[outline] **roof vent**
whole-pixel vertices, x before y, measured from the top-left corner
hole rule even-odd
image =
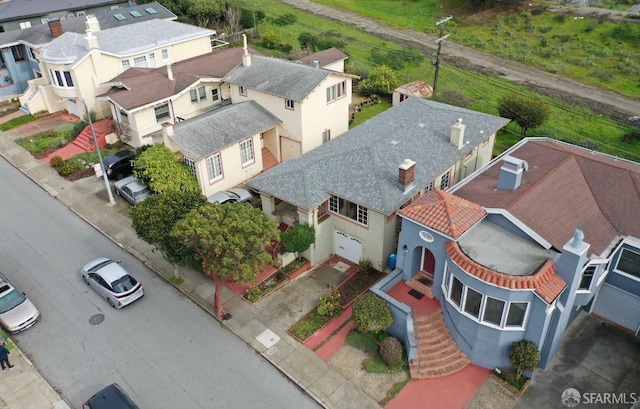
[[[497,189],[500,190],[516,190],[520,185],[523,171],[528,171],[528,163],[525,161],[508,155],[503,158],[503,165],[501,166],[500,171]]]

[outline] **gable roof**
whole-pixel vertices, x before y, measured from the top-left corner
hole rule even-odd
[[[423,225],[434,229],[454,239],[459,237],[471,227],[479,221],[483,219],[486,213],[482,207],[476,204],[461,198],[455,196],[445,191],[436,189],[429,192],[401,210],[402,215]]]
[[[243,86],[266,93],[298,101],[302,101],[308,95],[324,80],[331,75],[341,75],[337,72],[308,66],[287,60],[260,56],[252,56],[250,66],[240,65],[223,78],[231,84]]]
[[[102,30],[108,29],[131,24],[138,23],[142,21],[159,19],[170,20],[178,19],[176,15],[157,2],[153,2],[145,4],[111,10],[106,11],[94,14]],[[0,44],[5,44],[19,41],[35,46],[40,46],[51,42],[54,38],[48,24],[40,24],[28,28],[0,33]],[[84,17],[61,19],[60,23],[64,32],[85,33],[86,27],[86,18]],[[125,16],[125,20],[119,20],[114,17],[117,13]],[[132,17],[130,13],[136,11],[140,13],[139,17]],[[155,12],[153,15],[146,10],[152,8]]]
[[[211,36],[215,31],[173,21],[155,19],[99,31],[92,33],[97,38],[99,50],[105,53],[123,57],[144,52],[157,47],[160,43],[169,45],[198,38]],[[90,51],[86,50],[84,34],[66,32],[62,35],[43,47],[41,53],[41,59],[47,62],[70,64],[75,64],[89,55]]]
[[[420,80],[416,80],[398,87],[394,91],[410,96],[420,98],[430,98],[433,94],[433,87],[429,84],[425,82]]]
[[[227,49],[215,49],[209,53],[172,64],[171,69],[174,79],[170,80],[168,76],[168,70],[166,66],[153,69],[132,67],[109,81],[112,85],[119,84],[100,96],[108,98],[123,108],[129,110],[157,102],[171,97],[190,87],[202,79],[220,79],[236,66],[242,62],[243,49],[239,47]],[[250,54],[259,54],[256,50],[249,49]],[[149,84],[153,84],[152,88]]]
[[[505,125],[510,120],[425,99],[410,98],[302,156],[282,163],[247,182],[249,186],[307,210],[315,208],[331,195],[335,195],[387,215],[392,213],[451,166]],[[398,182],[398,167],[407,158],[416,161],[414,188],[406,192]],[[466,125],[465,138],[469,143],[458,149],[450,143],[451,126],[461,117]]]
[[[199,160],[243,139],[257,134],[274,127],[282,121],[254,101],[248,101],[240,103],[226,106],[198,116],[192,119],[180,122],[174,125],[172,139],[186,156],[195,161]]]
[[[568,238],[572,237],[575,227],[581,226],[593,254],[601,255],[618,236],[627,235],[640,238],[640,164],[547,138],[535,139],[527,138],[503,154],[525,160],[528,164],[528,171],[523,172],[521,186],[515,190],[496,190],[502,162],[499,157],[480,172],[453,188],[454,194],[489,208],[505,209],[547,240],[557,249],[562,249]]]
[[[125,2],[122,0],[75,0],[55,1],[51,0],[41,1],[19,0],[0,1],[0,21],[7,21],[24,17],[45,15],[53,12],[70,10],[83,9],[90,7],[109,6]]]
[[[333,47],[328,49],[313,53],[306,56],[300,59],[299,62],[305,65],[311,66],[315,66],[315,61],[319,62],[320,68],[325,66],[342,60],[346,60],[348,57],[345,53],[337,48]]]

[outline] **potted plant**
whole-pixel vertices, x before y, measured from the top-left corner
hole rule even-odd
[[[530,341],[522,340],[513,343],[510,350],[510,359],[514,372],[503,372],[499,370],[495,371],[497,377],[502,380],[504,385],[513,392],[521,396],[529,385],[530,379],[523,376],[524,370],[534,370],[537,366],[541,355],[535,344]]]

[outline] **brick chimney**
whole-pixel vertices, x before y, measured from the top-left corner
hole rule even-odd
[[[462,117],[456,121],[456,122],[451,128],[450,143],[459,149],[465,145],[464,138],[464,134],[466,125],[462,123]]]
[[[415,177],[415,166],[416,162],[415,162],[410,159],[405,159],[403,163],[399,166],[398,181],[405,189],[405,193],[413,188],[413,184]]]
[[[58,18],[53,20],[49,20],[48,24],[51,34],[53,38],[57,38],[63,34],[64,32],[61,22]]]

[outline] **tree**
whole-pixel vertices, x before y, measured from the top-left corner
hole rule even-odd
[[[173,190],[184,192],[200,192],[200,188],[196,179],[188,165],[178,160],[182,155],[178,152],[172,152],[164,145],[155,145],[148,148],[137,157],[134,161],[134,172],[136,176],[148,185],[153,191],[161,193],[166,191]]]
[[[509,94],[502,97],[498,100],[498,112],[500,116],[513,120],[521,127],[521,138],[526,137],[527,130],[538,127],[547,120],[550,113],[549,106],[540,100],[529,99],[513,94]]]
[[[395,72],[385,65],[377,67],[370,73],[369,77],[361,81],[357,89],[357,93],[364,96],[368,96],[373,94],[382,95],[391,95],[394,89],[398,86],[399,82],[395,73]]]
[[[193,0],[187,11],[189,16],[195,19],[200,27],[208,27],[211,22],[217,20],[222,16],[225,9],[225,2],[222,0]]]
[[[367,293],[356,300],[353,305],[352,314],[354,320],[358,325],[359,330],[366,333],[373,333],[386,330],[393,322],[393,316],[390,308],[384,300],[376,295],[371,293]]]
[[[468,96],[462,91],[458,89],[452,88],[444,88],[439,90],[437,94],[434,98],[436,101],[464,108],[468,108],[471,102]]]
[[[513,366],[516,370],[516,380],[519,380],[524,370],[533,370],[536,368],[541,356],[535,344],[530,341],[521,340],[512,344],[510,351],[510,359]]]
[[[270,221],[264,213],[248,204],[207,204],[192,210],[174,226],[170,235],[194,250],[201,261],[203,272],[213,279],[215,284],[215,313],[221,319],[224,315],[220,294],[222,282],[247,282],[253,279],[270,263],[274,263],[273,257],[264,249],[274,240],[279,240],[279,232],[276,222]]]
[[[224,18],[227,24],[228,28],[228,32],[232,34],[240,32],[241,24],[242,13],[240,9],[231,6],[227,6],[224,12]]]
[[[185,245],[170,234],[176,222],[184,217],[190,211],[206,203],[204,196],[198,192],[182,192],[174,190],[151,196],[144,201],[130,209],[130,215],[133,227],[139,237],[160,249],[168,260],[176,265],[182,265],[198,261],[197,256],[193,250]],[[174,271],[177,275],[177,267]]]
[[[315,241],[315,228],[306,224],[295,224],[292,229],[281,234],[281,242],[285,251],[294,253],[298,253],[298,260],[302,257],[300,253],[306,251]]]

